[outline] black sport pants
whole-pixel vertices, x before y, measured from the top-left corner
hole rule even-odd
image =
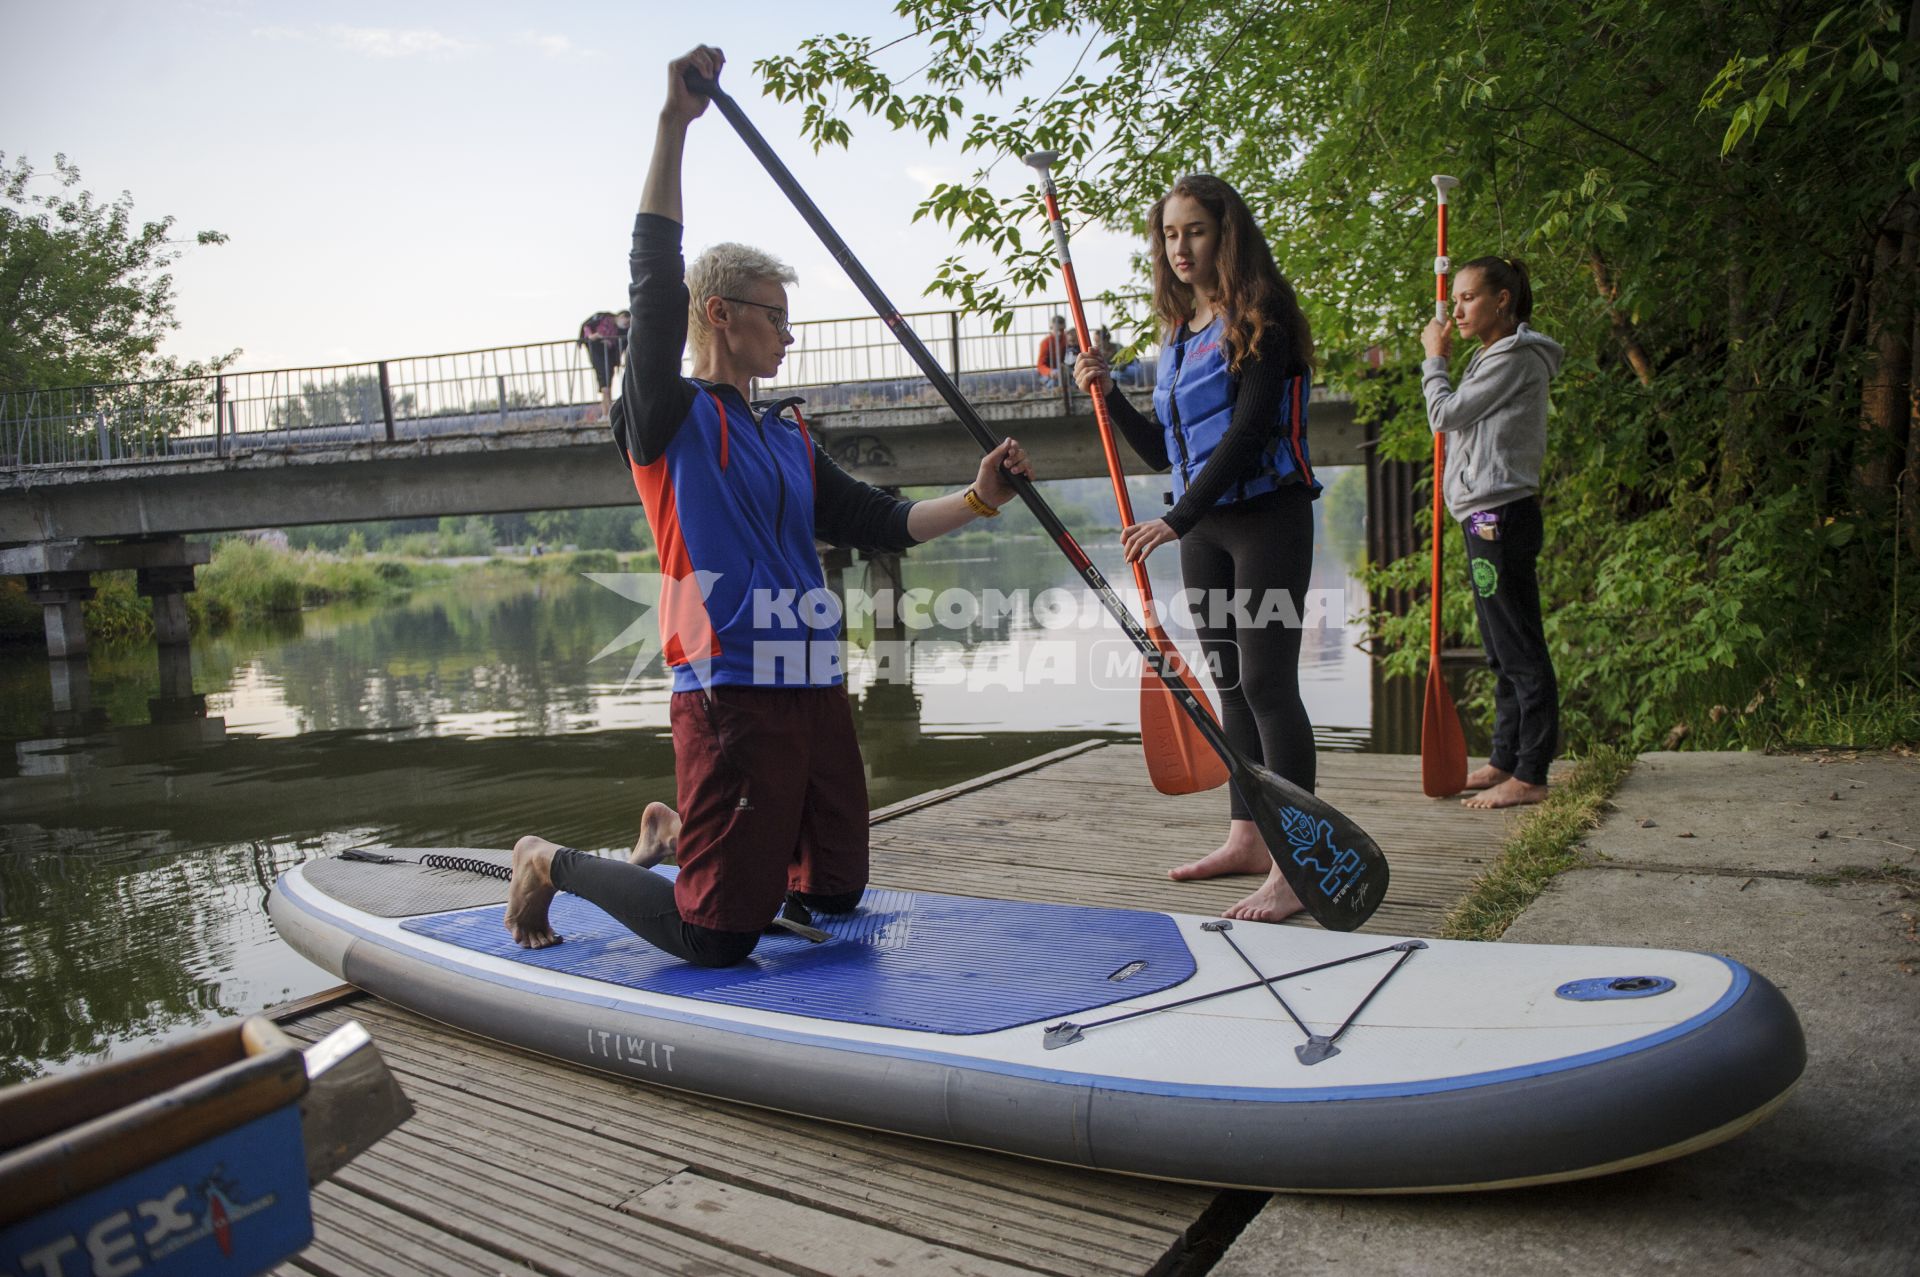
[[[607,389],[621,363],[622,349],[619,345],[594,339],[587,343],[589,357],[600,389]]]
[[[1222,725],[1232,746],[1242,754],[1310,792],[1316,787],[1317,765],[1312,727],[1299,691],[1298,665],[1302,637],[1297,620],[1303,613],[1313,558],[1312,491],[1304,484],[1291,484],[1271,492],[1209,510],[1179,542],[1184,586],[1200,593],[1193,606],[1200,638],[1220,695]],[[1243,592],[1247,617],[1259,621],[1263,603],[1272,591],[1284,592],[1292,606],[1282,609],[1295,623],[1274,620],[1250,627],[1240,624],[1234,609],[1219,605],[1231,594]],[[1230,785],[1230,818],[1251,819],[1249,808],[1236,786]]]
[[[553,858],[552,876],[555,886],[592,902],[647,942],[674,956],[700,966],[725,967],[742,961],[755,950],[761,931],[722,931],[685,921],[679,913],[672,880],[625,860],[596,856],[561,847]],[[858,906],[861,891],[831,896],[793,892],[812,912],[845,914]]]
[[[1499,538],[1490,541],[1467,531],[1465,537],[1478,621],[1487,663],[1496,675],[1496,719],[1489,764],[1527,783],[1545,785],[1559,734],[1557,682],[1543,628],[1536,562],[1543,547],[1543,520],[1538,497],[1527,497],[1497,509]]]

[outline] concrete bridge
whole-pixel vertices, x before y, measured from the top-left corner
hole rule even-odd
[[[0,545],[178,536],[231,530],[635,504],[634,487],[603,422],[585,422],[586,407],[511,410],[506,424],[465,430],[401,431],[391,440],[382,437],[263,440],[225,450],[183,450],[172,455],[0,469]],[[944,404],[806,409],[808,423],[831,455],[857,477],[879,486],[962,485],[976,470],[981,450]],[[1088,398],[1044,391],[979,405],[980,414],[997,433],[1020,437],[1044,479],[1094,477],[1107,472]],[[1322,399],[1310,411],[1312,455],[1316,466],[1359,464],[1363,449],[1349,403]],[[1131,473],[1146,473],[1123,443],[1120,452]],[[1150,390],[1129,394],[1150,415]]]
[[[207,551],[187,536],[242,529],[637,504],[631,480],[598,414],[598,393],[582,349],[569,341],[373,363],[0,395],[0,574],[25,575],[33,598],[46,608],[49,651],[58,658],[86,650],[79,604],[92,595],[92,572],[134,568],[153,603],[162,646],[185,642],[184,592]],[[780,377],[755,387],[761,399],[802,396],[809,425],[835,459],[864,481],[887,487],[963,484],[977,469],[980,449],[877,319],[801,322]],[[1090,401],[1069,387],[1043,380],[1028,362],[1058,304],[1017,307],[1007,328],[953,311],[907,316],[993,430],[1020,438],[1046,480],[1106,474]],[[1359,464],[1367,453],[1348,400],[1321,392],[1309,409],[1311,452],[1316,467]],[[1125,393],[1149,415],[1155,367],[1147,358],[1124,370]],[[1096,302],[1092,323],[1123,322]]]

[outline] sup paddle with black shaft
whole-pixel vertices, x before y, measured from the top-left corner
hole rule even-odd
[[[1177,702],[1229,769],[1277,866],[1308,912],[1329,930],[1350,931],[1362,925],[1378,907],[1388,885],[1388,863],[1375,842],[1338,809],[1236,752],[1201,700],[1160,659],[1154,643],[1028,479],[1008,473],[1008,482],[1146,659],[1150,661]],[[1000,443],[734,100],[707,77],[689,71],[688,86],[712,100],[980,446],[989,452]]]
[[[1460,792],[1466,786],[1466,747],[1457,709],[1443,678],[1441,643],[1443,528],[1443,483],[1445,456],[1445,434],[1436,430],[1433,440],[1433,521],[1431,555],[1430,658],[1423,713],[1421,743],[1423,792],[1430,797],[1443,797]],[[1460,184],[1457,178],[1438,174],[1431,178],[1437,194],[1437,232],[1435,320],[1445,324],[1449,315],[1447,282],[1450,266],[1447,251],[1449,193]]]
[[[1228,780],[1228,768],[1176,701],[1151,664],[1143,663],[1139,691],[1142,742],[1150,777],[1158,791],[1169,794],[1195,793],[1216,788]],[[1040,152],[1027,156],[1025,162],[1037,171],[1082,352],[1092,350],[1092,341],[1050,170],[1057,153]],[[1130,564],[1140,596],[1144,626],[1162,660],[1176,670],[1188,693],[1211,712],[1202,691],[1159,622],[1144,559]],[[1097,392],[1092,396],[1095,417],[1123,528],[1135,522],[1106,401]]]

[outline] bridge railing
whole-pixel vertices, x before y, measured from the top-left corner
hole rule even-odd
[[[262,449],[319,449],[361,442],[534,428],[581,421],[599,406],[598,387],[583,346],[569,340],[340,365],[216,374],[202,377],[0,393],[0,470],[231,454]],[[880,319],[870,318],[796,321],[795,339],[777,376],[755,385],[760,396],[803,392],[814,412],[940,405],[940,399]],[[1014,305],[1003,327],[990,317],[949,310],[911,313],[902,317],[975,403],[1070,399],[1062,378],[1042,379],[1035,364],[1052,315],[1066,312],[1061,302]],[[1089,324],[1111,326],[1122,345],[1132,336],[1145,307],[1138,299],[1089,303]],[[1130,386],[1152,385],[1152,360],[1141,360],[1123,373]]]

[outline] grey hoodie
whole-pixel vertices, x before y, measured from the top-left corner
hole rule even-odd
[[[1443,493],[1449,510],[1456,520],[1536,494],[1545,450],[1549,382],[1561,365],[1564,350],[1555,342],[1522,322],[1512,335],[1480,350],[1473,356],[1457,390],[1451,386],[1448,359],[1432,357],[1422,363],[1423,387],[1431,431],[1450,434]]]

